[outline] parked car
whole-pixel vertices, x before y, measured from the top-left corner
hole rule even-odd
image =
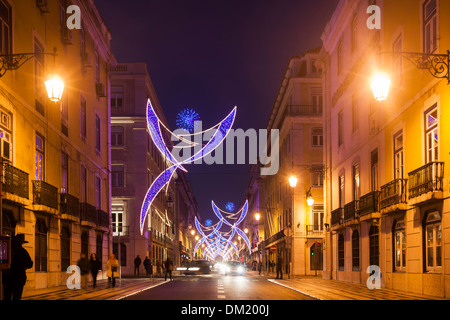
[[[186,275],[207,274],[211,273],[212,266],[210,262],[207,260],[196,260],[191,262],[181,265],[177,270]]]
[[[231,274],[232,275],[243,275],[245,272],[245,267],[241,262],[237,261],[231,261],[227,262],[224,268],[224,271],[225,275]]]

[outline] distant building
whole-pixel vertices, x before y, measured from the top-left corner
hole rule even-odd
[[[109,165],[109,105],[107,97],[109,90],[108,70],[113,59],[110,49],[110,33],[99,14],[93,1],[70,1],[80,8],[83,17],[81,30],[69,30],[66,25],[67,1],[23,1],[1,0],[0,4],[1,54],[35,53],[32,58],[15,71],[7,71],[0,79],[0,122],[1,156],[3,160],[2,201],[2,233],[10,235],[25,233],[25,246],[35,264],[28,272],[25,290],[65,285],[68,266],[77,263],[81,253],[88,255],[95,252],[105,267],[108,255],[111,251]],[[50,102],[45,91],[44,81],[52,72],[57,72],[66,83],[61,103]],[[42,53],[51,53],[57,48],[57,58]]]
[[[373,31],[366,27],[368,1],[341,1],[322,35],[323,47],[321,54],[324,71],[324,142],[326,219],[329,226],[325,241],[324,278],[334,279],[365,284],[369,276],[368,267],[378,267],[381,287],[442,297],[450,297],[450,286],[448,253],[450,246],[447,238],[449,227],[449,157],[447,147],[450,143],[448,105],[450,101],[450,88],[446,79],[439,79],[430,75],[429,71],[421,69],[401,53],[446,54],[450,48],[450,21],[446,18],[450,8],[450,2],[441,0],[401,0],[397,1],[375,1],[381,7],[382,29]],[[390,73],[392,81],[388,99],[383,102],[376,102],[370,87],[370,79],[377,69]]]
[[[264,231],[258,234],[264,237],[264,242],[260,242],[258,250],[263,259],[264,266],[269,262],[276,262],[279,253],[283,260],[283,273],[289,272],[290,275],[307,275],[320,273],[322,269],[323,211],[323,192],[322,188],[323,158],[322,152],[323,144],[322,117],[323,112],[321,71],[315,66],[320,48],[303,53],[301,56],[290,59],[285,75],[283,79],[267,125],[267,131],[279,130],[279,170],[277,175],[253,177],[249,190],[249,198],[256,202],[255,208],[261,215],[260,222],[264,227]],[[296,176],[298,182],[295,187],[290,187],[289,176]],[[306,203],[309,196],[315,199],[311,206]],[[258,189],[258,195],[253,191]]]

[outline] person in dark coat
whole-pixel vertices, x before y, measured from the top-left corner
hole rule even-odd
[[[283,266],[283,260],[280,254],[278,254],[276,265],[276,270],[277,274],[276,279],[283,279],[283,274],[282,270]]]
[[[25,234],[17,234],[11,241],[11,266],[9,270],[3,273],[4,300],[21,300],[24,286],[26,282],[26,270],[32,268],[33,264],[31,258],[26,249],[21,246],[25,243],[29,243],[25,239]]]
[[[77,265],[80,269],[81,285],[81,287],[82,289],[87,288],[87,280],[90,270],[90,265],[89,261],[84,253],[81,253],[80,255],[80,259],[78,260]]]
[[[147,256],[144,260],[143,264],[146,271],[146,276],[148,276],[152,274],[152,270],[151,269],[152,267],[150,259]]]
[[[141,259],[139,255],[138,254],[134,261],[135,268],[134,273],[135,277],[136,275],[136,273],[138,277],[139,275],[139,268],[141,264]]]
[[[170,277],[170,281],[172,281],[173,261],[169,258],[168,257],[165,263],[165,280],[166,282],[167,278],[168,273]]]
[[[101,263],[97,258],[95,253],[92,253],[90,257],[90,270],[92,275],[93,283],[93,288],[97,287],[96,286],[96,282],[98,273],[98,271],[102,269],[102,267]]]

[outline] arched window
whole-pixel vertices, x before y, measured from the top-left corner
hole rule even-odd
[[[86,255],[84,256],[88,257],[89,255],[88,256],[89,249],[89,237],[88,232],[87,230],[83,230],[81,234],[81,253]]]
[[[427,214],[425,220],[425,253],[426,271],[441,271],[442,267],[442,231],[441,216],[438,211],[434,211]]]
[[[406,236],[404,220],[403,220],[394,221],[394,259],[394,265],[395,271],[406,271]]]
[[[47,271],[47,227],[44,219],[37,218],[35,228],[35,259],[34,263],[36,272],[43,271],[43,272]]]
[[[359,234],[358,230],[354,230],[352,234],[352,267],[353,271],[359,271],[360,269],[360,251],[359,238]]]
[[[13,211],[7,210],[3,210],[2,221],[2,231],[4,235],[13,236],[15,235],[15,231],[16,221],[12,212]]]
[[[96,243],[96,256],[98,261],[102,264],[103,248],[103,235],[100,233],[97,234]]]
[[[380,266],[379,265],[379,228],[376,226],[372,225],[369,232],[369,241],[370,257],[370,265]]]
[[[70,238],[71,238],[70,227],[67,225],[63,225],[61,229],[61,271],[65,272],[70,265],[71,259],[70,255],[71,251]]]
[[[338,237],[338,270],[340,271],[344,271],[345,265],[345,254],[344,249],[345,245],[344,238],[344,234],[342,233],[340,233]]]

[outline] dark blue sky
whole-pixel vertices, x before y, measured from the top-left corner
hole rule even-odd
[[[96,0],[98,8],[112,33],[112,51],[119,62],[147,62],[150,76],[169,124],[174,130],[177,113],[188,107],[194,109],[200,115],[204,128],[215,125],[225,117],[234,106],[238,106],[237,118],[233,128],[251,129],[261,129],[265,128],[289,59],[305,51],[321,45],[320,37],[339,0],[134,0],[130,1],[116,0]],[[187,165],[188,173],[203,218],[213,216],[210,203],[213,199],[222,209],[229,200],[239,205],[243,199],[249,180],[247,165]]]

